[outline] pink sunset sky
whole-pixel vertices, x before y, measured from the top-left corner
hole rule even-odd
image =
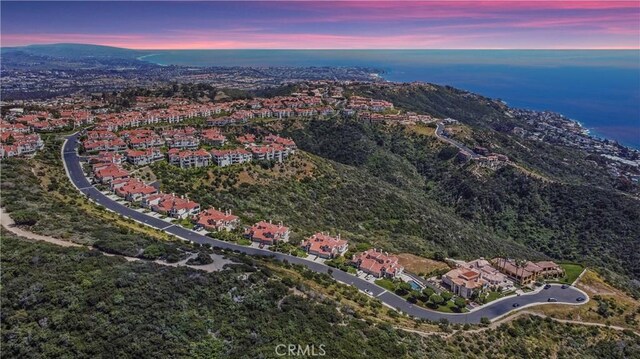
[[[640,2],[636,1],[425,1],[379,1],[251,2],[55,2],[1,1],[1,46],[14,46],[49,43],[88,43],[140,49],[636,49],[640,48]]]

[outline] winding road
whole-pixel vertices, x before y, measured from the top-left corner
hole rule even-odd
[[[443,122],[438,122],[435,132],[436,137],[456,147],[461,151],[467,153],[471,158],[476,159],[480,158],[481,156],[477,154],[472,150],[463,144],[457,141],[446,136],[444,132],[445,127]]]
[[[78,134],[68,136],[62,148],[63,163],[68,176],[75,187],[94,202],[114,212],[146,225],[195,243],[208,244],[222,248],[237,251],[254,256],[265,256],[295,264],[303,265],[318,273],[329,273],[336,280],[355,287],[372,295],[388,306],[394,308],[414,317],[435,321],[446,319],[453,323],[479,323],[483,317],[493,320],[497,319],[516,309],[514,303],[518,304],[520,308],[547,303],[548,298],[552,297],[557,299],[557,303],[578,305],[577,298],[584,297],[588,301],[588,295],[575,287],[562,288],[558,285],[553,285],[548,289],[517,296],[513,296],[498,300],[467,313],[443,313],[431,310],[415,305],[375,284],[324,264],[282,253],[274,252],[264,249],[249,247],[214,239],[177,225],[172,225],[162,220],[137,211],[121,204],[109,198],[93,186],[85,177],[77,150],[78,144]]]

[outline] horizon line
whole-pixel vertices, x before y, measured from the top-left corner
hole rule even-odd
[[[508,48],[496,47],[474,48],[155,48],[151,49],[147,48],[135,48],[93,43],[58,42],[52,43],[38,43],[8,46],[0,46],[0,49],[9,48],[16,48],[32,46],[72,45],[100,46],[120,49],[140,51],[182,51],[199,50],[203,51],[222,50],[226,51],[235,50],[255,50],[278,51],[312,51],[316,50],[323,51],[379,51],[383,50],[392,51],[421,50],[472,51],[490,50],[493,51],[616,51],[635,51],[640,50],[640,46],[636,47],[611,47],[575,48],[570,47],[564,48],[548,48],[544,47],[536,48]]]

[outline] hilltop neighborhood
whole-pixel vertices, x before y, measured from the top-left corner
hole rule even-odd
[[[45,145],[39,135],[58,130],[78,130],[81,144],[80,153],[86,160],[85,172],[89,179],[105,193],[135,209],[166,221],[168,226],[177,225],[216,237],[225,232],[233,233],[253,246],[292,253],[302,251],[310,260],[323,262],[373,282],[386,281],[396,287],[407,282],[411,292],[451,293],[449,299],[459,298],[466,303],[480,304],[487,294],[508,295],[524,288],[531,288],[545,280],[562,277],[565,273],[560,265],[549,261],[532,262],[507,258],[477,259],[468,262],[449,260],[450,270],[429,278],[406,270],[395,254],[372,248],[359,251],[350,250],[348,238],[322,231],[311,234],[294,247],[289,244],[293,230],[283,222],[264,217],[252,224],[243,219],[243,214],[234,213],[228,208],[205,208],[188,196],[161,192],[158,183],[146,182],[136,173],[138,169],[162,160],[180,171],[197,168],[234,166],[250,162],[284,162],[299,151],[295,141],[276,133],[254,133],[247,125],[253,121],[276,121],[290,117],[328,120],[337,116],[348,117],[364,122],[408,126],[418,124],[438,124],[435,135],[459,148],[458,156],[486,166],[509,162],[507,157],[480,147],[471,149],[449,138],[446,130],[438,132],[446,124],[458,124],[454,119],[438,119],[431,116],[396,109],[390,101],[345,94],[344,87],[336,83],[317,82],[309,84],[304,92],[297,92],[290,95],[212,103],[199,103],[185,98],[137,96],[131,108],[112,111],[107,103],[95,99],[58,104],[48,110],[28,111],[13,107],[2,119],[2,143],[0,155],[7,157],[32,155]]]

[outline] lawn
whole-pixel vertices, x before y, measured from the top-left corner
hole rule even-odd
[[[498,291],[492,291],[490,292],[489,292],[486,298],[486,303],[488,303],[497,299],[503,297],[502,293]]]
[[[396,288],[396,285],[391,281],[387,279],[377,279],[379,280],[375,280],[375,284],[376,284],[386,289],[391,292],[394,292]]]
[[[549,280],[552,282],[566,283],[569,284],[573,283],[582,272],[584,269],[583,265],[572,263],[558,263],[563,268],[565,272],[565,276],[556,280]]]
[[[250,239],[244,238],[239,238],[236,243],[242,245],[247,246],[251,245],[252,241]]]
[[[485,304],[493,301],[497,299],[512,295],[516,292],[514,291],[505,292],[497,291],[492,291],[487,294],[487,296],[485,302]]]
[[[449,313],[464,313],[469,311],[465,308],[461,311],[457,308],[452,300],[449,301],[439,306],[435,310],[440,312]],[[426,306],[429,308],[431,307]]]

